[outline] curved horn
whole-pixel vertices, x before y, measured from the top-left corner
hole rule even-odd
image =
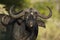
[[[24,11],[19,11],[21,12],[16,13],[16,15],[13,13],[14,5],[10,8],[9,13],[9,15],[14,18],[18,18],[24,15]]]
[[[43,15],[37,12],[39,17],[44,18],[42,19],[47,19],[51,17],[52,16],[52,12],[50,8],[47,6],[47,8],[48,8],[50,12],[48,16]]]
[[[7,25],[10,20],[9,16],[7,15],[6,15],[2,17],[1,22],[3,25]]]

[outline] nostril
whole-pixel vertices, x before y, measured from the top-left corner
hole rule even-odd
[[[37,14],[37,12],[33,12],[36,14]]]
[[[26,15],[28,12],[25,12]]]

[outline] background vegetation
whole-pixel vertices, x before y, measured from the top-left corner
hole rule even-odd
[[[60,0],[0,0],[0,14],[8,14],[8,12],[9,8],[13,5],[16,5],[16,7],[18,10],[21,9],[19,10],[27,8],[32,7],[36,9],[41,13],[45,15],[48,15],[49,12],[47,8],[45,7],[48,6],[52,9],[52,17],[48,19],[47,20],[45,19],[42,20],[46,20],[46,24],[46,28],[40,27],[39,26],[39,31],[38,35],[37,40],[60,40]],[[0,28],[0,32],[1,32],[3,28],[1,26]],[[1,33],[0,36],[1,38]]]

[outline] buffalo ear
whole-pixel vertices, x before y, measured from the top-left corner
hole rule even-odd
[[[44,21],[40,20],[37,21],[38,26],[40,26],[46,28],[45,23]]]

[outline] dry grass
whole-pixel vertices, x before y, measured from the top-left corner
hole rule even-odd
[[[56,24],[58,24],[60,23],[60,20],[59,23],[57,22],[59,21],[55,20],[49,19],[47,23],[46,24],[46,28],[44,28],[40,27],[39,30],[38,36],[37,40],[60,40],[60,26]]]

